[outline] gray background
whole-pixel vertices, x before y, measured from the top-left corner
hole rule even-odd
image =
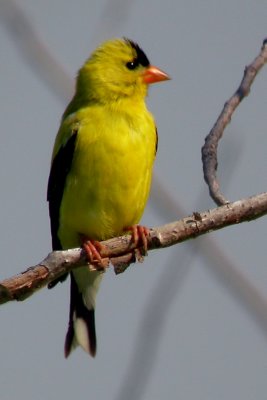
[[[50,291],[44,289],[23,303],[1,305],[0,352],[0,400],[21,399],[50,400],[83,398],[94,399],[199,399],[264,399],[267,395],[267,317],[266,218],[257,221],[228,228],[187,244],[151,253],[143,264],[132,266],[126,273],[116,278],[111,269],[107,272],[97,299],[97,314],[98,354],[94,361],[79,349],[66,361],[63,356],[63,343],[68,320],[69,282]],[[160,225],[191,213],[214,207],[203,180],[200,152],[205,137],[215,121],[224,103],[238,86],[245,66],[258,54],[262,41],[267,35],[267,2],[262,0],[142,1],[109,1],[19,0],[20,9],[27,18],[45,47],[72,78],[93,49],[105,38],[127,36],[138,42],[153,63],[172,75],[172,81],[151,88],[148,103],[157,120],[159,135],[159,150],[154,173],[175,201],[184,207],[183,214],[169,206],[166,193],[159,200],[159,189],[155,189],[142,221],[149,226]],[[71,95],[67,79],[65,89],[60,93],[57,85],[64,76],[61,72],[53,84],[45,62],[29,52],[33,37],[25,44],[25,33],[13,2],[1,0],[0,5],[0,102],[1,124],[0,169],[1,277],[8,277],[43,259],[51,249],[49,221],[46,200],[46,189],[52,147],[62,113]],[[219,174],[224,194],[233,201],[266,190],[267,150],[266,107],[267,68],[257,78],[250,95],[237,110],[219,148]],[[213,239],[233,265],[240,274],[235,281],[233,274],[225,275],[226,260],[216,254],[212,262],[197,247],[201,244],[211,251],[215,245],[208,240]],[[249,287],[244,286],[244,275]],[[251,285],[255,290],[251,295]]]

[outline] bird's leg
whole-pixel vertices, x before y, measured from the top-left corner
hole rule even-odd
[[[131,231],[132,235],[132,240],[136,247],[140,242],[141,244],[141,246],[144,250],[146,255],[147,253],[148,243],[147,239],[149,235],[149,228],[146,227],[141,225],[132,225],[134,226],[127,227],[126,226],[125,231]]]
[[[104,247],[99,241],[93,240],[88,239],[85,235],[81,235],[82,245],[82,247],[86,254],[88,261],[93,264],[97,267],[102,270],[106,268],[108,264],[109,260],[101,257],[100,252]]]

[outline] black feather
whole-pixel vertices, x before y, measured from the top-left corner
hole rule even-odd
[[[73,322],[74,312],[76,318],[81,318],[85,322],[87,329],[88,338],[90,347],[90,354],[94,357],[96,353],[97,344],[95,326],[95,322],[94,309],[87,309],[83,301],[82,295],[79,291],[79,289],[72,273],[71,274],[71,287],[70,306],[69,323],[65,341],[65,357],[68,357],[71,351],[74,337],[74,329]]]
[[[158,146],[158,131],[156,127],[155,129],[156,140],[155,147],[155,156],[157,154]]]
[[[124,38],[125,41],[130,44],[132,48],[136,51],[137,55],[137,59],[138,63],[145,67],[149,66],[150,64],[150,63],[146,55],[142,49],[140,48],[138,44],[131,40],[130,39]]]
[[[58,232],[60,220],[60,208],[65,186],[66,180],[69,172],[71,168],[77,135],[77,131],[75,131],[68,140],[65,145],[60,148],[53,161],[48,182],[47,196],[47,200],[49,203],[49,209],[51,230],[52,240],[52,246],[53,250],[61,250],[62,246],[60,240],[58,236]],[[51,288],[55,286],[59,281],[61,282],[65,280],[67,276],[67,273],[59,278],[50,283],[49,283],[48,287]]]

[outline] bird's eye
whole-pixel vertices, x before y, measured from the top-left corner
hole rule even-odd
[[[136,69],[139,65],[139,61],[136,59],[135,59],[131,61],[126,63],[126,67],[130,70],[132,70]]]

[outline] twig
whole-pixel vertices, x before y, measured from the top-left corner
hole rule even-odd
[[[267,213],[267,193],[263,193],[246,199],[241,200],[210,210],[200,213],[194,213],[190,216],[163,226],[150,230],[150,234],[148,240],[148,250],[163,248],[171,246],[189,239],[195,238],[208,232],[220,229],[227,226],[258,218]],[[80,249],[73,249],[69,250],[52,252],[40,263],[15,276],[0,282],[0,304],[4,303],[11,300],[23,300],[53,280],[68,272],[85,264],[86,260],[82,250]],[[114,238],[103,242],[103,251],[100,252],[103,258],[109,258],[114,267],[116,273],[123,272],[129,265],[135,261],[134,253],[135,247],[131,240],[131,235]],[[96,266],[87,264],[90,270],[96,270]]]
[[[242,100],[249,94],[251,86],[257,74],[267,61],[267,39],[265,39],[259,54],[251,64],[245,68],[244,75],[239,87],[234,94],[225,104],[223,109],[211,131],[205,139],[205,143],[202,149],[202,157],[204,177],[209,187],[209,191],[211,196],[217,205],[227,204],[229,201],[225,198],[221,192],[218,180],[217,179],[216,172],[218,164],[217,157],[217,151],[218,143],[221,138],[226,127],[229,123],[235,110]]]

